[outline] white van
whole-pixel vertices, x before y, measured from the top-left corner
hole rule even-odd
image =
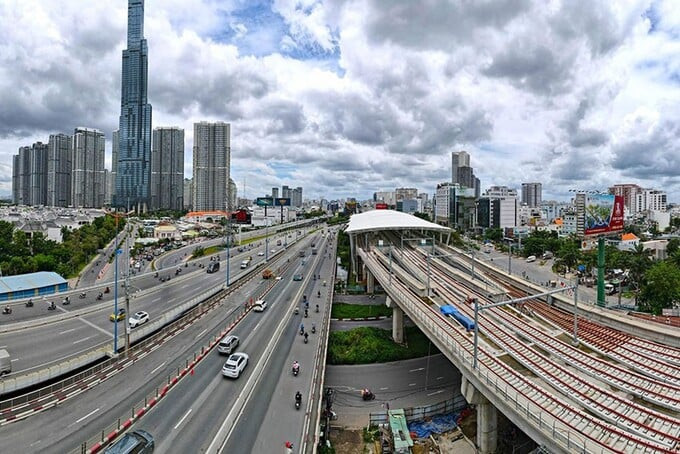
[[[536,256],[532,255],[526,258],[526,262],[529,263],[536,261]]]
[[[6,349],[0,349],[0,375],[7,374],[11,373],[11,359],[10,355]]]

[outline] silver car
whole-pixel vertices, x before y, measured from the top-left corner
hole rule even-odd
[[[240,339],[236,336],[232,335],[227,335],[222,339],[218,345],[217,349],[220,354],[226,354],[228,355],[232,353],[240,343]]]

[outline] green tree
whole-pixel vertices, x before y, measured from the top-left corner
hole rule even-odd
[[[484,238],[490,241],[495,242],[500,242],[503,238],[503,232],[501,228],[488,228],[484,233]]]
[[[673,238],[668,241],[666,249],[667,251],[667,255],[670,256],[672,255],[680,249],[680,239],[676,238]]]
[[[560,259],[561,263],[567,268],[567,271],[574,268],[575,266],[579,264],[581,257],[581,253],[577,243],[572,241],[568,241],[563,244],[558,251],[557,255]]]
[[[657,315],[661,314],[662,308],[672,308],[674,303],[680,302],[680,268],[672,264],[665,261],[660,261],[651,266],[645,274],[645,278],[639,296],[639,302],[642,309]]]
[[[430,217],[427,213],[417,212],[416,212],[412,214],[414,215],[414,216],[425,220],[427,221],[431,221]]]

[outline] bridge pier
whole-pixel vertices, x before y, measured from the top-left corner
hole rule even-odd
[[[393,309],[392,322],[392,330],[393,340],[397,343],[402,344],[404,341],[404,324],[403,320],[404,314],[403,310],[398,306],[392,302]]]
[[[461,384],[461,392],[469,404],[475,404],[477,411],[477,431],[476,442],[479,454],[492,454],[496,452],[497,448],[498,418],[498,414],[497,410],[488,400],[484,395],[480,392],[463,376]]]
[[[375,291],[375,278],[374,276],[367,267],[365,267],[366,281],[367,282],[366,287],[366,293],[369,294],[373,294]]]

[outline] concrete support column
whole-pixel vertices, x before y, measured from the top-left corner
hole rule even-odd
[[[497,410],[482,393],[477,390],[464,376],[461,385],[461,391],[468,403],[476,406],[477,414],[477,437],[476,442],[479,454],[492,454],[496,452],[497,448],[498,416]]]
[[[365,270],[366,274],[366,283],[367,281],[366,289],[366,293],[369,294],[373,294],[375,291],[375,280],[374,276],[366,266]]]
[[[403,316],[403,310],[399,307],[397,305],[393,305],[392,327],[393,335],[393,339],[396,343],[400,343],[400,344],[404,342],[404,338],[403,331],[404,333]]]

